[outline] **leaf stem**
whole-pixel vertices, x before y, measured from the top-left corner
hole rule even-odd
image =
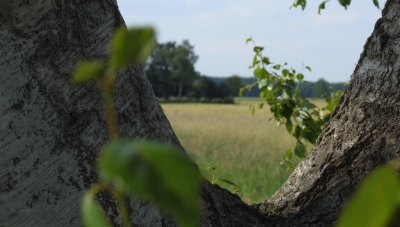
[[[117,126],[115,109],[114,104],[112,93],[114,85],[114,81],[112,76],[108,77],[105,77],[100,80],[101,91],[102,91],[105,102],[106,108],[106,114],[107,122],[109,133],[110,139],[114,139],[118,138],[118,130]]]
[[[131,223],[129,219],[128,211],[127,211],[124,199],[124,195],[122,191],[117,188],[116,187],[113,191],[113,195],[116,201],[116,204],[120,213],[120,216],[122,220],[123,224],[124,227],[130,227],[130,223]]]

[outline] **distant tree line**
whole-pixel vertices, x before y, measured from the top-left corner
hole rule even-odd
[[[184,40],[180,45],[175,42],[158,43],[156,47],[146,63],[145,71],[157,97],[163,98],[167,101],[172,97],[179,99],[184,97],[193,101],[220,102],[233,102],[233,97],[238,96],[239,88],[244,87],[245,85],[255,83],[257,78],[254,77],[246,78],[235,75],[228,77],[211,77],[202,75],[194,69],[194,65],[199,58],[194,52],[194,46],[191,45],[188,40]],[[320,78],[317,82],[304,82],[299,85],[300,92],[299,96],[306,97],[319,98],[330,93],[331,89],[340,90],[344,89],[344,83],[330,83]],[[260,93],[257,85],[250,90],[244,92],[244,97],[258,97]]]
[[[306,98],[319,98],[324,97],[330,95],[331,90],[344,90],[346,85],[347,84],[343,82],[333,83],[328,82],[322,78],[315,82],[306,81],[304,81],[299,85],[299,89],[300,91],[299,96]],[[248,97],[258,97],[260,93],[260,90],[255,85],[250,91],[246,89],[243,96]],[[250,84],[254,84],[252,83],[256,82],[257,78],[253,77],[249,78],[242,78],[245,85]]]

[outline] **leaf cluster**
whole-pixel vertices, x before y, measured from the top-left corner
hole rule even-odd
[[[119,70],[139,61],[144,61],[151,52],[155,43],[154,30],[149,27],[130,29],[121,28],[117,30],[111,41],[111,50],[107,61],[99,60],[78,62],[72,81],[76,83],[91,81],[99,81],[105,101],[107,121],[109,133],[112,140],[104,146],[98,159],[98,170],[103,181],[93,186],[89,189],[84,197],[82,207],[84,226],[111,226],[95,198],[96,194],[102,191],[107,191],[114,196],[124,227],[131,226],[124,198],[126,193],[157,204],[161,209],[174,215],[182,226],[196,226],[200,218],[199,207],[199,197],[202,178],[197,168],[182,151],[170,146],[157,143],[142,141],[131,141],[118,138],[118,130],[116,122],[113,98],[112,94],[115,76]]]
[[[342,93],[341,91],[333,91],[330,96],[326,98],[327,106],[323,108],[319,108],[308,100],[297,95],[300,94],[299,85],[304,79],[304,74],[293,69],[287,67],[287,63],[281,64],[275,64],[271,62],[269,58],[262,55],[263,47],[254,44],[253,50],[255,54],[250,68],[254,69],[253,73],[258,79],[256,83],[248,85],[240,89],[240,95],[242,95],[245,89],[250,89],[255,86],[258,86],[260,90],[260,98],[264,99],[269,106],[270,110],[273,115],[269,120],[275,119],[278,126],[285,125],[287,132],[295,138],[296,142],[295,146],[288,149],[284,155],[281,164],[288,163],[288,168],[293,167],[292,159],[294,154],[301,158],[305,158],[307,154],[305,143],[315,144],[317,138],[320,134],[325,123],[330,119],[331,113],[338,104]],[[254,115],[256,107],[252,105],[249,107]],[[311,72],[310,66],[304,66],[302,71],[305,69]],[[258,104],[258,108],[263,108],[265,103]],[[248,38],[245,43],[252,42],[252,38]]]
[[[219,166],[215,164],[206,168],[207,171],[211,171],[212,173],[212,178],[211,183],[214,184],[215,184],[219,181],[221,181],[225,183],[234,187],[233,191],[231,192],[236,193],[237,193],[241,191],[240,186],[239,186],[232,181],[227,179],[220,178],[216,178],[215,176],[215,172],[218,167]]]
[[[307,0],[295,0],[292,5],[293,6],[290,6],[295,8],[299,7],[303,10],[305,9],[307,4]],[[351,1],[352,0],[338,0],[339,4],[345,8],[346,10],[349,5],[350,5]],[[318,9],[318,14],[322,13],[321,12],[321,10],[325,9],[325,5],[331,0],[325,0],[319,4]],[[374,5],[379,9],[379,1],[377,0],[372,0]]]

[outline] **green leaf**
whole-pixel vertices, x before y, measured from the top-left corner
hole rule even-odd
[[[400,186],[398,175],[392,167],[388,166],[384,166],[376,169],[364,180],[354,196],[345,207],[338,223],[338,227],[373,227],[388,226],[391,219],[396,213],[399,204]]]
[[[298,140],[297,139],[296,146],[294,152],[296,155],[297,156],[301,158],[305,158],[307,154],[306,149],[303,143],[302,143]]]
[[[255,46],[253,49],[253,51],[257,54],[258,54],[265,48],[263,47]]]
[[[76,70],[72,77],[72,81],[75,83],[80,83],[92,80],[96,80],[103,76],[104,76],[106,68],[105,64],[102,60],[98,60],[96,61],[79,61],[76,66]]]
[[[277,70],[280,70],[281,66],[280,64],[276,64],[278,65],[274,65],[273,68]]]
[[[293,155],[291,148],[290,148],[288,149],[287,149],[285,153],[285,158],[286,156],[287,160],[291,160],[292,158],[292,153]]]
[[[284,99],[285,100],[289,98],[290,97],[288,93],[285,91],[284,91],[281,96],[283,100]]]
[[[274,97],[274,91],[272,90],[268,90],[268,91],[266,95],[266,100],[268,101],[273,99]]]
[[[339,2],[346,10],[347,8],[347,6],[349,6],[351,2],[351,0],[339,0]]]
[[[289,120],[288,123],[287,121],[285,125],[287,130],[290,134],[292,132],[293,126],[291,122]]]
[[[246,39],[246,45],[247,43],[252,41],[252,38],[251,37]]]
[[[301,102],[301,106],[306,108],[307,109],[312,109],[317,107],[316,105],[312,103],[305,99],[304,98]]]
[[[147,57],[152,51],[155,45],[155,34],[154,30],[150,27],[145,27],[141,28],[136,28],[132,29],[120,28],[116,31],[111,42],[110,60],[111,68],[116,71],[133,63],[134,62],[144,61]]]
[[[309,66],[305,66],[305,68],[311,72],[312,72],[311,68]],[[327,2],[326,0],[325,2]],[[328,1],[329,1],[330,0],[328,0]]]
[[[289,70],[287,69],[283,69],[282,72],[282,76],[284,77],[288,77],[289,73]]]
[[[206,170],[211,171],[215,171],[217,169],[218,165],[214,164],[214,165],[207,167],[206,166]]]
[[[300,82],[304,79],[304,75],[301,73],[300,73],[296,75],[296,79]]]
[[[318,14],[321,14],[320,11],[321,13],[321,10],[325,9],[325,5],[328,1],[329,3],[329,0],[325,0],[327,1],[323,1],[319,6],[318,9]],[[306,68],[308,67],[308,68],[311,73],[311,69],[309,69],[308,65]]]
[[[110,222],[107,219],[105,215],[97,201],[95,199],[94,195],[93,195],[88,192],[84,195],[82,206],[82,211],[84,226],[87,227],[110,227],[112,226]]]
[[[289,87],[295,87],[296,85],[295,81],[292,79],[288,79],[287,78],[286,83]]]
[[[261,79],[258,83],[259,89],[261,89],[265,86],[268,86],[268,79],[264,78],[265,79]]]
[[[295,1],[292,6],[296,8],[300,5],[302,9],[303,10],[304,10],[306,6],[306,2],[308,1],[304,0],[295,0]]]
[[[325,108],[330,111],[333,111],[337,105],[337,103],[333,102],[332,102],[328,104]]]
[[[261,91],[259,96],[260,98],[264,98],[266,94],[264,91]],[[264,88],[263,90],[265,90]]]
[[[253,59],[252,67],[256,66],[260,61],[257,60],[257,55],[255,55]]]
[[[262,60],[263,63],[267,65],[268,65],[272,62],[270,62],[268,57],[263,57]]]
[[[240,88],[239,91],[239,96],[242,97],[244,92],[244,88]]]
[[[171,146],[164,145],[142,141],[135,143],[130,142],[126,140],[116,140],[108,143],[103,149],[98,162],[98,166],[102,177],[106,180],[115,182],[124,189],[134,195],[156,203],[164,210],[173,214],[182,224],[182,226],[193,226],[197,224],[199,219],[199,199],[201,176],[198,170],[195,166],[184,153]]]
[[[298,125],[296,125],[293,135],[294,137],[298,139],[300,137],[301,133],[301,127]]]
[[[380,9],[379,5],[379,1],[377,0],[373,0],[374,5],[379,9]]]
[[[225,179],[217,179],[231,185],[236,187],[240,187],[231,181],[226,179]]]
[[[267,90],[270,91],[272,91],[274,87],[274,85],[275,84],[271,83],[267,86]]]
[[[261,109],[263,108],[264,104],[265,103],[259,103],[259,104],[258,108]]]

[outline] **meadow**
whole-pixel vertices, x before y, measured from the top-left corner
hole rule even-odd
[[[248,105],[257,103],[258,99],[242,99],[235,99],[236,104],[191,104],[187,103],[173,104],[161,104],[164,111],[181,143],[191,157],[198,165],[203,174],[211,181],[213,172],[205,170],[209,166],[218,165],[215,174],[216,178],[228,179],[238,185],[241,191],[237,193],[246,203],[257,203],[269,198],[284,182],[288,177],[290,173],[285,170],[285,166],[279,164],[284,152],[294,144],[294,140],[287,132],[284,126],[278,127],[276,122],[267,120],[272,116],[267,106],[262,109],[257,108],[253,116]],[[219,180],[218,185],[232,191],[234,187]]]

